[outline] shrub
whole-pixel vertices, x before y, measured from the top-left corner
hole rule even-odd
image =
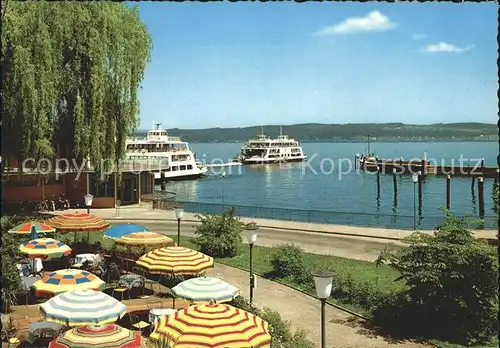
[[[197,216],[202,223],[196,227],[194,243],[198,246],[199,250],[204,253],[213,257],[218,258],[233,257],[237,255],[239,245],[242,243],[243,224],[238,218],[234,216],[234,208],[230,208],[221,215],[215,215]]]
[[[1,239],[2,243],[1,282],[2,287],[1,292],[2,312],[7,313],[10,309],[10,307],[16,303],[18,294],[21,292],[21,281],[18,270],[16,266],[16,261],[20,255],[18,247],[19,244],[12,234],[7,233],[8,230],[14,227],[10,218],[2,215],[1,220],[2,235]]]
[[[498,183],[494,183],[492,194],[493,205],[492,210],[497,214],[499,214],[500,212],[500,187]]]
[[[292,334],[289,322],[282,319],[279,313],[268,308],[260,309],[251,306],[245,298],[238,296],[232,302],[228,303],[233,306],[244,310],[260,317],[269,323],[269,330],[272,340],[271,348],[313,348],[315,347],[313,343],[307,339],[305,330],[298,330]]]
[[[304,270],[303,260],[302,255],[304,251],[300,248],[291,244],[287,244],[278,246],[272,255],[271,260],[271,264],[273,268],[273,272],[275,276],[281,278],[292,277],[296,277],[302,274]]]
[[[382,252],[376,263],[386,262],[398,270],[409,289],[384,300],[373,312],[375,322],[397,333],[414,337],[433,338],[466,345],[487,343],[496,331],[498,324],[496,316],[498,309],[497,295],[498,289],[497,277],[498,261],[494,249],[485,242],[475,238],[469,227],[477,221],[467,218],[458,219],[448,212],[445,224],[439,226],[433,237],[423,233],[414,233],[403,241],[409,246],[395,250],[391,247]]]

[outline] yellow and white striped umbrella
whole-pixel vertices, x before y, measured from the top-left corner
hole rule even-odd
[[[75,269],[65,269],[47,273],[44,277],[33,284],[33,289],[34,287],[37,296],[52,295],[74,290],[82,290],[87,289],[103,291],[104,290],[106,283],[94,274],[86,271]]]
[[[149,336],[154,339],[174,342],[170,347],[181,348],[213,348],[217,347],[234,348],[252,347],[257,348],[270,348],[271,338],[269,331],[269,324],[259,317],[235,307],[223,304],[206,304],[192,306],[163,317],[156,323],[154,332]]]
[[[78,326],[113,323],[123,317],[127,311],[126,305],[112,297],[102,292],[91,290],[76,290],[63,293],[54,297],[40,305],[39,310],[47,321],[59,323],[66,326]]]
[[[172,246],[172,247],[160,248],[147,253],[139,258],[136,262],[137,265],[146,269],[152,274],[188,275],[195,275],[213,267],[214,263],[213,258],[197,251],[187,248],[176,246]]]
[[[174,241],[170,238],[164,235],[158,233],[146,231],[144,232],[137,232],[126,235],[116,240],[115,243],[120,245],[143,246],[174,246]]]

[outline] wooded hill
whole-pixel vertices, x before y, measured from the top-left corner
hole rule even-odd
[[[473,141],[496,141],[498,137],[498,128],[496,124],[474,123],[460,123],[421,125],[412,125],[400,123],[391,123],[377,124],[373,123],[357,124],[329,124],[309,123],[283,126],[283,133],[297,140],[304,141],[366,141],[367,135],[371,136],[373,141],[462,141],[466,140]],[[185,129],[168,129],[170,136],[179,136],[190,142],[241,142],[252,138],[261,133],[261,126],[233,128]],[[271,137],[279,136],[279,125],[266,125],[263,133]],[[144,135],[147,131],[142,129],[137,135]]]

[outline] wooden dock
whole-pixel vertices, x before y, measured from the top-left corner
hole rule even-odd
[[[375,161],[365,161],[361,158],[356,156],[356,163],[360,169],[371,172],[379,172],[382,174],[390,174],[409,175],[420,172],[424,176],[435,176],[468,177],[498,178],[499,174],[499,167],[484,166],[484,161],[477,163],[470,163],[458,165],[438,164],[434,164],[424,159],[420,161],[399,161],[378,159]]]

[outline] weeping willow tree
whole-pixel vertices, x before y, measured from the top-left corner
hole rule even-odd
[[[112,165],[117,165],[124,154],[126,137],[136,129],[139,119],[139,107],[138,92],[146,66],[150,60],[152,41],[146,27],[140,20],[137,8],[132,8],[120,3],[103,2],[93,3],[61,2],[57,3],[36,1],[18,2],[10,0],[7,9],[2,11],[2,34],[3,125],[4,149],[4,158],[16,158],[20,164],[25,159],[57,158],[76,159],[79,163],[88,157],[96,170],[110,170]]]

